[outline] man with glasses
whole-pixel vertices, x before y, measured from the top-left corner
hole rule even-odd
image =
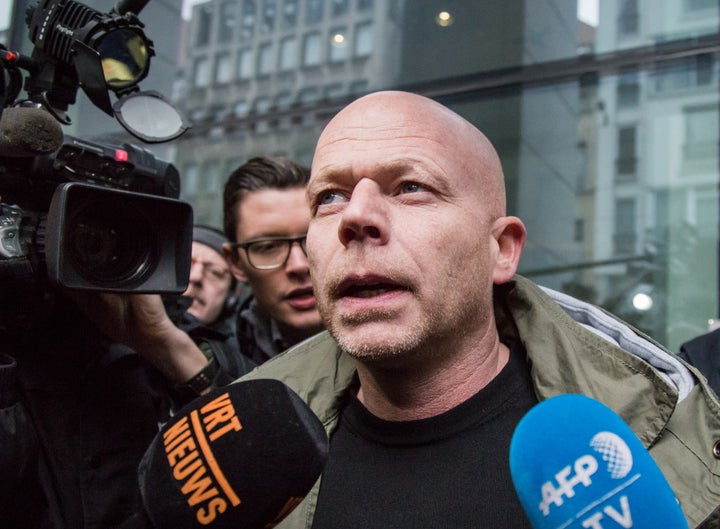
[[[236,330],[241,353],[260,364],[291,346],[321,331],[323,327],[317,309],[311,282],[305,247],[305,238],[310,218],[304,191],[310,175],[309,168],[288,159],[275,157],[257,157],[249,160],[234,171],[229,177],[224,190],[224,232],[232,242],[223,245],[224,254],[236,279],[248,286],[252,294],[239,309]]]
[[[127,345],[163,374],[182,396],[181,403],[207,391],[212,385],[223,385],[244,374],[255,364],[260,364],[291,346],[321,331],[323,327],[316,306],[305,249],[305,241],[310,215],[305,196],[310,169],[285,158],[258,157],[249,160],[230,175],[224,190],[224,231],[229,240],[221,245],[233,276],[248,287],[249,295],[238,310],[236,330],[237,346],[234,355],[222,355],[215,352],[214,341],[194,334],[177,318],[187,307],[165,303],[156,295],[137,295],[129,296],[107,295],[84,297],[79,305],[101,332],[117,342]],[[237,361],[236,365],[223,363],[222,357]],[[209,273],[210,269],[203,265],[203,273]]]
[[[187,312],[205,325],[226,325],[226,320],[234,315],[237,299],[234,291],[236,287],[236,281],[224,256],[222,246],[227,240],[219,230],[208,226],[196,225],[193,229],[193,236],[190,274],[188,287],[183,295],[191,299],[192,303]]]
[[[193,237],[189,280],[187,289],[179,299],[165,299],[166,309],[179,328],[188,334],[201,349],[209,362],[197,380],[190,379],[193,383],[202,385],[195,387],[191,384],[177,384],[174,396],[176,401],[183,403],[195,397],[198,393],[205,389],[202,384],[212,383],[219,384],[229,383],[232,379],[251,370],[256,365],[246,357],[239,354],[237,341],[235,336],[233,319],[237,311],[238,297],[235,291],[237,283],[223,254],[223,245],[228,241],[220,230],[208,226],[196,225],[193,229]]]

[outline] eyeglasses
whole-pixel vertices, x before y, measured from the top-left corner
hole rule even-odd
[[[202,276],[206,279],[216,283],[221,283],[227,280],[230,275],[230,270],[220,268],[212,263],[201,261],[191,257],[191,267],[195,267],[198,264],[202,266]]]
[[[270,270],[282,267],[287,263],[293,243],[298,243],[305,256],[307,256],[306,245],[306,235],[290,238],[269,238],[252,240],[242,243],[233,243],[232,248],[242,248],[246,253],[249,264],[254,268],[261,270]]]

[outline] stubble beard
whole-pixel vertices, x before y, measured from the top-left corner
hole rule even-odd
[[[327,319],[327,329],[344,352],[359,361],[370,363],[392,362],[407,358],[432,357],[444,354],[457,330],[456,328],[448,328],[447,322],[459,316],[456,310],[450,319],[448,313],[438,310],[434,310],[409,325],[398,324],[394,326],[390,323],[379,332],[372,327],[375,322],[391,321],[397,314],[390,311],[375,310],[364,313]]]
[[[493,300],[491,292],[475,292],[471,297],[455,298],[454,302],[430,307],[409,324],[398,322],[393,325],[392,321],[398,318],[397,312],[380,308],[349,314],[338,314],[327,300],[318,299],[318,309],[327,330],[344,352],[359,361],[376,363],[404,358],[429,359],[445,356],[462,347],[469,333],[475,331],[480,320],[487,318],[487,311],[492,312],[492,300],[487,306],[487,299]],[[467,288],[462,277],[447,285],[448,292],[463,292]],[[413,284],[399,276],[396,280],[399,284]],[[383,328],[374,327],[384,322]]]

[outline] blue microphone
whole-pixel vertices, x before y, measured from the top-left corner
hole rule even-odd
[[[511,440],[509,461],[512,479],[527,516],[535,529],[688,529],[688,524],[675,496],[660,469],[629,426],[612,410],[596,400],[580,395],[566,394],[551,398],[538,404],[525,415],[518,424]]]

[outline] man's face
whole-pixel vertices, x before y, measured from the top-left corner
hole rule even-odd
[[[270,270],[259,270],[250,265],[246,251],[241,249],[225,254],[232,257],[232,270],[238,280],[248,283],[258,304],[277,324],[285,337],[294,341],[320,331],[322,327],[311,283],[307,258],[298,243],[292,243],[286,263],[278,268]],[[301,236],[307,233],[310,213],[305,199],[305,187],[285,189],[263,189],[247,193],[236,207],[237,225],[236,240],[241,243],[269,238],[285,237],[289,238]]]
[[[189,286],[183,295],[192,297],[193,302],[188,312],[204,323],[209,324],[214,322],[221,313],[225,300],[229,293],[232,280],[229,264],[217,251],[206,245],[198,242],[193,242]]]
[[[326,325],[341,347],[357,358],[368,360],[402,359],[403,353],[425,351],[436,354],[465,342],[484,338],[494,327],[491,296],[498,245],[492,233],[495,217],[486,197],[491,179],[479,176],[478,172],[500,170],[491,163],[474,164],[478,161],[466,155],[473,150],[456,148],[469,132],[424,109],[403,109],[397,100],[385,106],[357,108],[335,119],[322,134],[316,149],[308,195],[312,216],[308,232],[307,246],[318,303]]]

